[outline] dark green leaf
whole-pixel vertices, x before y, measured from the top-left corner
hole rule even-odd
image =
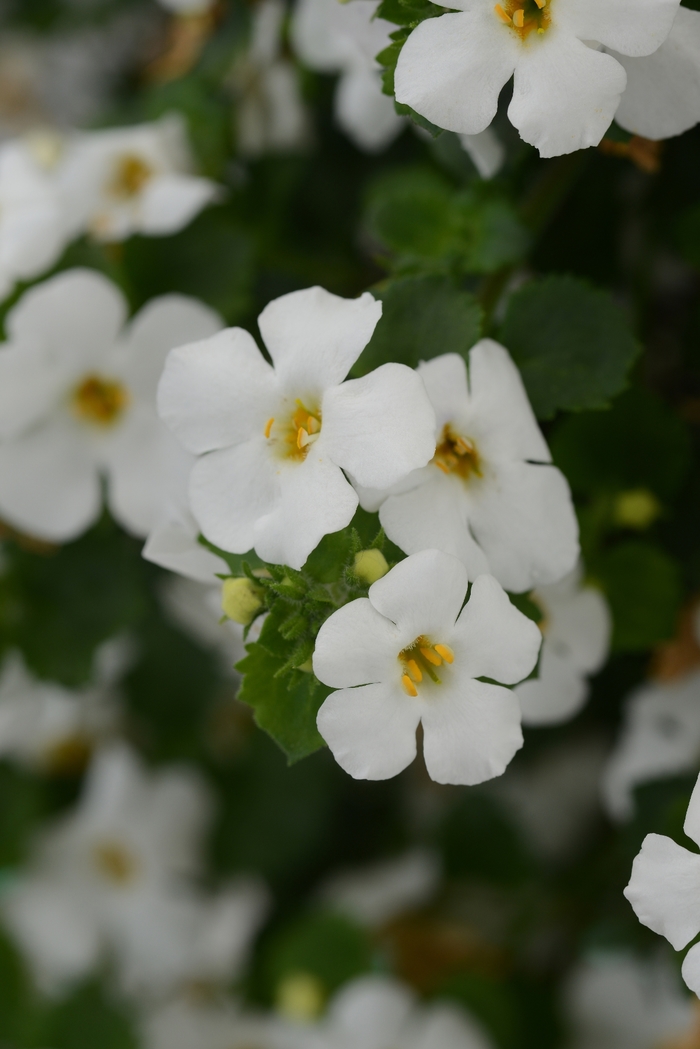
[[[620,544],[603,554],[595,570],[609,602],[613,618],[612,648],[619,651],[631,651],[642,650],[674,635],[682,593],[677,565],[663,550],[647,542],[631,540]]]

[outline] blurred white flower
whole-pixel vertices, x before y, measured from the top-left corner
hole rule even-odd
[[[0,515],[15,527],[45,540],[60,542],[76,538],[98,519],[102,507],[101,474],[108,477],[107,500],[114,517],[135,535],[147,535],[170,490],[188,467],[180,447],[156,416],[155,391],[167,352],[183,339],[209,337],[222,326],[217,314],[197,301],[173,294],[152,301],[126,326],[127,305],[119,289],[95,271],[73,270],[59,275],[27,292],[6,318],[7,344],[0,348]]]
[[[246,1013],[231,1002],[199,1002],[183,999],[171,1002],[146,1014],[141,1026],[143,1049],[254,1049],[294,1049],[290,1034],[277,1018]]]
[[[634,861],[630,881],[624,892],[641,923],[666,938],[678,952],[700,933],[700,855],[681,846],[668,837],[657,834],[648,834],[644,839],[641,850]],[[684,832],[696,845],[700,846],[700,779],[696,784],[689,803],[684,824]],[[700,994],[700,944],[695,944],[686,955],[682,967],[682,974],[686,983],[696,994]]]
[[[218,574],[228,574],[229,570],[225,561],[198,542],[199,528],[186,503],[184,492],[182,500],[170,499],[159,514],[143,549],[144,558],[192,581],[211,585]]]
[[[605,769],[602,784],[603,799],[610,815],[619,820],[631,818],[634,811],[634,787],[648,781],[697,771],[700,761],[700,668],[676,680],[645,683],[626,699],[624,719],[620,737]]]
[[[173,576],[163,581],[160,594],[164,611],[175,624],[204,648],[215,651],[219,657],[222,671],[232,675],[235,664],[245,656],[242,625],[227,619],[222,623],[221,592],[221,582],[215,585],[205,584],[182,576]],[[255,624],[250,630],[248,638],[249,642],[255,641],[261,628]]]
[[[489,572],[509,591],[521,591],[555,582],[572,569],[578,556],[578,527],[566,478],[551,462],[551,455],[535,419],[519,373],[505,348],[486,338],[470,349],[468,374],[464,358],[450,353],[420,364],[418,369],[436,413],[436,453],[430,465],[410,475],[390,491],[359,491],[364,509],[379,510],[380,520],[389,538],[408,554],[435,547],[460,558],[467,567],[470,579]]]
[[[524,141],[536,146],[543,157],[550,157],[598,144],[614,117],[627,81],[625,70],[616,59],[600,50],[600,45],[630,57],[651,55],[661,46],[671,30],[679,0],[612,0],[606,4],[580,0],[507,0],[495,4],[490,0],[456,0],[457,11],[422,21],[411,34],[400,53],[395,76],[396,98],[439,126],[459,133],[476,134],[488,126],[494,118],[501,90],[514,73],[513,97],[507,112]]]
[[[286,9],[283,0],[258,0],[251,13],[251,38],[247,50],[236,59],[229,75],[228,82],[235,98],[235,121],[238,153],[246,157],[256,157],[269,152],[285,152],[297,150],[309,142],[309,118],[302,98],[298,71],[292,62],[283,55],[282,32]]]
[[[697,1007],[683,991],[675,973],[665,957],[643,960],[617,952],[605,952],[586,958],[573,972],[565,985],[565,1006],[572,1030],[572,1038],[566,1049],[657,1049],[690,1046],[682,1037],[691,1033],[698,1016]]]
[[[210,10],[214,5],[217,0],[156,0],[160,5],[167,10],[180,15],[194,15],[204,13]]]
[[[505,148],[493,129],[490,127],[477,134],[462,134],[458,136],[460,143],[471,159],[481,178],[485,180],[493,178],[500,171],[505,159]]]
[[[335,689],[320,708],[316,724],[338,763],[354,778],[385,779],[399,774],[416,757],[416,729],[422,723],[424,760],[429,774],[436,782],[471,785],[499,776],[522,745],[519,702],[510,689],[478,679],[483,678],[514,684],[526,677],[535,664],[542,637],[535,624],[515,608],[493,576],[481,575],[473,584],[469,601],[461,612],[469,584],[466,568],[456,558],[433,549],[408,557],[370,587],[369,597],[351,601],[330,616],[320,629],[313,658],[314,671],[320,680]]]
[[[371,927],[381,926],[399,915],[417,908],[429,901],[438,889],[441,876],[441,865],[437,854],[424,849],[415,849],[396,858],[358,868],[340,872],[330,879],[321,887],[318,895],[321,902],[332,909],[348,915],[361,924]]]
[[[184,123],[180,115],[172,114],[152,123],[83,133],[74,142],[59,171],[59,178],[67,224],[74,235],[86,230],[101,241],[120,241],[135,233],[162,235],[174,233],[183,228],[208,204],[217,198],[221,189],[211,180],[194,175]]]
[[[381,70],[375,56],[391,44],[390,34],[396,27],[383,19],[374,17],[380,0],[354,0],[344,3],[334,0],[298,0],[294,12],[291,32],[293,45],[298,56],[309,68],[325,73],[339,73],[340,77],[335,94],[335,117],[339,126],[359,148],[369,152],[375,152],[386,148],[405,126],[405,120],[396,113],[393,98],[382,92]]]
[[[601,668],[607,658],[612,623],[608,606],[603,594],[595,586],[581,586],[581,569],[577,567],[559,582],[533,591],[529,596],[541,610],[544,618],[539,624],[543,637],[538,676],[521,683],[515,690],[521,703],[523,725],[546,725],[559,723],[574,717],[584,705],[589,691],[587,677]]]
[[[267,364],[250,334],[241,328],[229,329],[208,340],[180,347],[169,355],[158,392],[159,413],[190,452],[199,456],[190,481],[190,506],[203,534],[219,548],[241,554],[254,547],[261,559],[299,569],[323,536],[349,524],[359,499],[342,471],[348,471],[362,483],[394,482],[429,459],[434,449],[434,415],[420,378],[403,364],[386,364],[361,379],[342,382],[369,340],[381,314],[381,304],[366,292],[357,300],[342,299],[317,286],[280,297],[267,305],[257,321],[274,365]]]

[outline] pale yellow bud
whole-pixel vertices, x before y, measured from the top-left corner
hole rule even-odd
[[[233,621],[245,626],[249,625],[263,606],[262,596],[263,592],[262,588],[257,586],[246,577],[224,579],[222,589],[221,606],[225,616]]]
[[[613,510],[613,516],[616,524],[633,529],[643,530],[650,526],[663,510],[655,495],[647,489],[641,488],[619,493],[615,499]]]
[[[380,550],[374,548],[361,551],[355,555],[354,564],[354,569],[355,573],[360,580],[366,584],[371,585],[386,574],[389,570],[389,566],[384,556]]]
[[[285,1017],[294,1021],[306,1021],[314,1019],[321,1013],[324,1003],[324,990],[320,980],[311,973],[299,972],[288,976],[281,981],[277,988],[276,1001],[277,1010]]]

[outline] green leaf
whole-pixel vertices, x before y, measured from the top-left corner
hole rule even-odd
[[[531,282],[511,297],[499,337],[509,350],[520,370],[535,413],[541,419],[552,418],[557,410],[581,410],[607,407],[611,398],[624,389],[629,371],[639,352],[639,347],[622,312],[609,295],[573,277],[553,276]]]
[[[648,542],[631,540],[619,544],[603,554],[595,567],[595,573],[607,596],[613,617],[612,648],[618,651],[639,651],[674,636],[682,594],[678,567],[665,551]]]
[[[407,26],[412,26],[429,17],[444,13],[445,9],[434,4],[429,0],[382,0],[376,12],[376,17],[386,20],[398,25]]]
[[[312,975],[319,980],[326,994],[330,994],[349,980],[370,969],[372,961],[372,947],[366,932],[349,919],[332,913],[316,912],[297,918],[280,930],[267,946],[265,969],[270,997],[274,997],[275,992],[286,977],[302,973]]]
[[[136,1049],[137,1043],[126,1017],[113,1002],[108,1002],[104,994],[97,984],[87,984],[76,991],[67,999],[62,1001],[53,1008],[47,1024],[46,1043],[57,1049],[105,1049]]]
[[[383,300],[383,315],[370,342],[363,352],[352,374],[362,375],[387,362],[398,360],[413,368],[421,361],[446,353],[457,353],[467,359],[469,350],[480,337],[482,315],[480,306],[472,295],[459,289],[448,278],[436,276],[400,278],[374,289],[374,294]]]

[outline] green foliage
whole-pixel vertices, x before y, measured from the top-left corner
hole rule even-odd
[[[594,573],[603,587],[611,608],[613,619],[612,648],[619,651],[640,651],[674,635],[682,593],[677,565],[663,549],[644,541],[630,540],[619,544],[602,554],[596,563]]]
[[[102,1049],[137,1049],[137,1042],[127,1017],[112,1003],[106,1000],[104,993],[95,982],[82,986],[67,999],[58,1003],[49,1013],[46,1024],[45,1042],[58,1049],[94,1049],[98,1046]]]
[[[535,870],[533,860],[523,839],[497,803],[486,794],[476,789],[464,794],[449,810],[439,830],[439,842],[449,876],[481,880],[502,884],[513,884],[531,876]]]
[[[539,419],[550,419],[559,410],[603,409],[626,385],[630,369],[639,353],[639,346],[624,315],[608,294],[572,277],[553,276],[530,282],[512,296],[499,335],[500,340],[509,350],[520,370],[531,402]]]

